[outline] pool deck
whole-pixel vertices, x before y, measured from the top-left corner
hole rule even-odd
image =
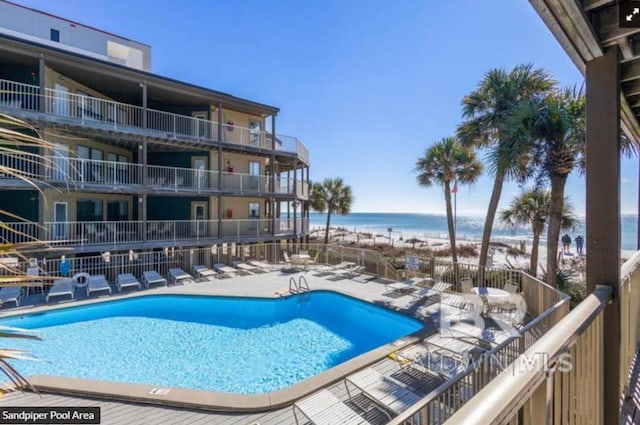
[[[400,369],[399,364],[385,357],[390,353],[436,331],[439,309],[456,309],[439,303],[429,303],[408,295],[399,296],[386,294],[385,284],[391,282],[363,275],[350,279],[319,275],[312,271],[293,273],[275,272],[161,287],[118,294],[114,287],[112,296],[93,296],[89,299],[83,297],[84,291],[78,291],[74,302],[62,301],[44,305],[44,296],[36,293],[29,296],[19,308],[5,308],[0,311],[0,316],[49,310],[57,308],[109,300],[155,294],[186,294],[261,297],[280,297],[289,292],[288,279],[304,276],[311,290],[331,290],[365,300],[412,316],[422,320],[425,326],[415,337],[407,337],[394,344],[390,344],[346,362],[349,367],[338,366],[287,389],[265,395],[247,396],[225,396],[220,394],[212,402],[209,396],[216,393],[194,392],[189,390],[173,389],[167,400],[160,396],[144,401],[152,386],[105,383],[82,380],[86,383],[78,386],[78,380],[56,379],[49,377],[34,377],[30,380],[43,392],[39,395],[28,393],[13,393],[0,400],[2,406],[102,406],[102,424],[156,423],[161,424],[186,423],[245,424],[282,424],[295,423],[291,406],[293,401],[326,386],[340,399],[349,402],[343,382],[346,375],[369,365],[388,376]],[[239,410],[250,408],[265,409],[264,413],[221,412],[210,413],[202,410],[226,407],[221,410]],[[373,409],[369,413],[372,423],[384,423],[386,418]],[[124,400],[110,399],[101,392],[124,394]],[[170,406],[151,405],[146,402],[165,404]],[[48,394],[55,387],[56,394]],[[182,404],[179,399],[186,399]]]

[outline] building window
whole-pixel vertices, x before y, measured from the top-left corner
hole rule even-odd
[[[55,29],[51,29],[50,32],[50,37],[51,41],[58,42],[60,41],[60,34],[59,30]]]
[[[107,201],[107,221],[128,221],[128,201]]]
[[[103,204],[101,200],[78,200],[76,205],[77,209],[77,221],[103,221]]]

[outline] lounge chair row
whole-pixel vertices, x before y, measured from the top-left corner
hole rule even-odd
[[[425,393],[433,390],[451,378],[465,371],[473,360],[478,359],[482,354],[513,337],[503,334],[490,334],[484,329],[461,322],[451,325],[448,333],[437,333],[427,338],[420,343],[409,346],[390,356],[400,364],[401,371],[408,369],[407,376],[415,377],[420,375],[420,390],[393,376],[384,376],[370,366],[345,378],[344,382],[350,402],[348,406],[328,390],[324,389],[295,403],[293,408],[296,424],[309,422],[318,425],[343,424],[369,424],[370,422],[349,406],[356,406],[360,412],[368,412],[368,406],[363,406],[360,410],[354,389],[373,402],[378,409],[389,418],[402,412],[422,399]],[[472,385],[463,381],[458,390],[461,403],[468,400],[475,394]],[[433,418],[439,417],[439,412],[433,411]],[[305,417],[301,422],[298,416]]]
[[[67,296],[74,298],[76,289],[84,288],[87,296],[97,292],[107,292],[111,295],[112,289],[104,274],[90,275],[86,273],[79,273],[74,276],[74,279],[66,278],[55,279],[51,285],[45,299],[47,303],[52,297]],[[130,273],[118,274],[114,284],[120,293],[124,289],[133,288],[142,289],[143,284],[147,289],[152,285],[166,285],[170,282],[176,284],[194,280],[193,276],[179,268],[170,268],[166,278],[154,270],[144,271],[140,280]],[[222,263],[214,264],[214,271],[203,265],[197,265],[193,267],[193,274],[200,279],[207,279],[211,277],[217,277],[234,276],[238,274],[249,274],[266,272],[272,270],[271,265],[258,261],[252,261],[248,263],[236,261],[233,268]],[[0,288],[0,304],[13,303],[18,307],[24,299],[24,286],[9,286]]]
[[[400,413],[419,401],[423,397],[391,377],[384,376],[372,368],[368,368],[346,377],[344,383],[349,398],[356,406],[355,391],[361,393],[375,404],[377,409],[389,418]],[[329,390],[323,389],[304,399],[300,400],[294,404],[293,409],[296,424],[309,422],[316,425],[328,425],[341,424],[350,425],[371,424],[367,420],[333,394]],[[307,419],[301,421],[298,415]]]

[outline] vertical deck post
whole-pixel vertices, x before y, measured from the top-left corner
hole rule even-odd
[[[138,217],[142,219],[142,238],[143,242],[147,242],[148,235],[147,228],[147,201],[148,179],[148,139],[147,132],[144,131],[142,147],[142,180],[144,191],[142,194],[141,202],[139,202],[139,213]],[[140,84],[142,88],[142,126],[145,131],[148,127],[148,114],[147,109],[148,101],[147,82],[145,81]]]
[[[218,234],[218,239],[222,238],[222,221],[223,207],[222,202],[223,178],[222,171],[223,167],[222,146],[223,129],[222,124],[223,117],[222,102],[218,102],[217,109],[217,117],[218,123],[217,127],[218,151],[218,165],[217,163],[218,171],[218,193],[217,197],[218,207],[218,224],[217,228]]]
[[[621,322],[619,289],[620,271],[620,133],[620,103],[619,56],[617,47],[612,47],[601,57],[586,63],[586,150],[587,154],[586,171],[586,250],[588,258],[586,271],[587,293],[593,292],[598,284],[612,287],[612,301],[604,311],[603,329],[605,350],[602,365],[604,374],[603,391],[603,418],[594,418],[594,423],[609,423],[614,424],[619,422]]]
[[[38,108],[39,112],[46,113],[46,98],[45,94],[46,84],[46,73],[45,60],[42,53],[38,59],[38,75],[39,87]]]
[[[276,230],[275,221],[275,205],[276,201],[275,196],[275,170],[276,172],[275,163],[276,137],[276,127],[275,112],[271,117],[271,128],[272,134],[271,153],[269,161],[270,175],[270,189],[271,197],[269,198],[271,205],[271,231],[272,241],[276,240],[275,239]]]

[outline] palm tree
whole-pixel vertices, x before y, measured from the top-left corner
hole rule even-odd
[[[473,184],[482,172],[482,165],[477,159],[475,152],[468,148],[463,147],[455,137],[447,137],[427,149],[424,155],[417,160],[415,171],[419,173],[417,178],[419,185],[429,187],[435,184],[443,187],[446,205],[447,221],[453,262],[457,264],[457,257],[451,199],[451,184]]]
[[[341,215],[349,214],[351,210],[354,200],[351,187],[345,184],[342,178],[339,177],[334,179],[328,178],[324,179],[322,183],[314,183],[311,190],[310,199],[311,208],[316,211],[322,213],[326,211],[327,217],[325,232],[325,239],[324,243],[328,245],[329,237],[329,230],[331,215],[334,213]]]
[[[509,73],[503,69],[493,69],[488,72],[475,90],[463,98],[462,104],[464,121],[458,128],[457,135],[463,145],[490,149],[489,162],[489,170],[494,176],[494,181],[492,193],[489,203],[483,233],[479,262],[480,266],[486,266],[490,239],[494,221],[501,195],[504,182],[507,178],[513,178],[520,174],[522,161],[514,161],[504,165],[499,165],[491,151],[495,150],[506,141],[507,120],[513,108],[521,102],[534,98],[551,90],[555,84],[550,75],[542,69],[534,69],[532,64],[515,66]]]
[[[500,154],[502,162],[513,160],[513,152],[528,151],[529,168],[539,181],[548,180],[550,184],[551,207],[549,212],[547,246],[547,282],[554,287],[556,282],[558,242],[562,225],[562,218],[564,210],[564,191],[568,175],[583,162],[582,156],[585,152],[585,99],[581,89],[569,88],[524,102],[515,109],[509,119],[510,142]]]
[[[540,237],[548,221],[551,210],[551,195],[549,191],[545,189],[536,188],[523,191],[520,195],[513,199],[509,207],[500,212],[500,218],[501,222],[510,227],[519,227],[527,225],[531,225],[533,236],[533,242],[532,246],[529,270],[533,276],[537,276],[538,266],[538,259],[539,243]],[[568,197],[564,199],[564,209],[561,221],[561,227],[564,229],[570,229],[575,225],[576,219],[573,209],[569,202]]]
[[[30,174],[26,170],[33,170],[35,164],[45,164],[54,169],[55,163],[36,153],[30,153],[42,148],[51,148],[53,145],[43,140],[33,127],[22,121],[0,113],[0,155],[11,157],[19,154],[25,167],[9,165],[5,161],[0,167],[0,173],[23,181],[40,191],[33,179],[38,177]],[[26,259],[26,257],[47,250],[46,246],[35,238],[17,231],[3,221],[4,217],[8,217],[14,220],[22,220],[10,212],[0,210],[0,228],[5,236],[0,243],[0,258],[9,257]],[[0,348],[0,373],[5,375],[16,388],[28,387],[33,388],[7,360],[31,359],[25,351],[8,348]],[[28,285],[32,280],[19,269],[4,263],[0,263],[0,287],[10,285]],[[17,338],[40,339],[38,335],[30,331],[8,327],[0,326],[0,338]],[[16,239],[29,241],[22,243],[12,243],[13,235]],[[0,387],[0,396],[6,390]],[[14,165],[20,162],[7,162]]]

